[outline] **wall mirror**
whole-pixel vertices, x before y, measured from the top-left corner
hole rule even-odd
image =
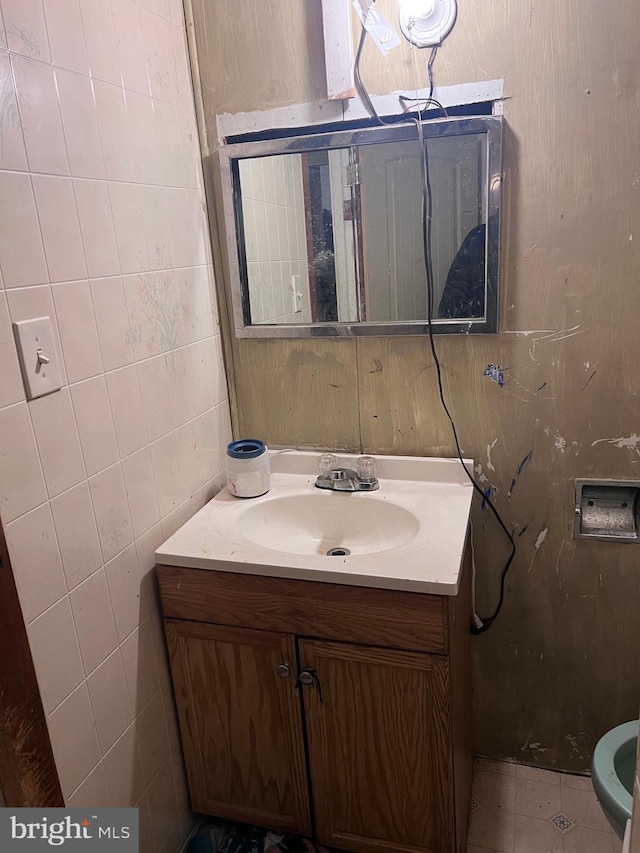
[[[425,147],[431,198],[431,264],[433,272],[432,325],[435,333],[484,333],[497,331],[498,301],[502,123],[500,116],[424,121],[421,143],[415,123],[230,144],[220,149],[224,220],[230,261],[229,270],[236,334],[240,337],[292,337],[354,335],[424,334],[427,330],[428,292],[423,242],[421,145]]]

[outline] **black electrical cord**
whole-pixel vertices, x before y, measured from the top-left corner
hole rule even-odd
[[[418,121],[418,133],[423,154],[423,197],[422,204],[423,248],[426,263],[428,296],[427,305],[427,315],[430,347],[436,370],[440,402],[450,424],[458,457],[464,470],[474,489],[490,509],[510,543],[511,549],[501,575],[499,601],[492,615],[484,619],[480,619],[481,625],[472,624],[471,631],[476,635],[483,633],[489,628],[498,615],[503,605],[506,576],[516,554],[516,546],[512,535],[507,528],[489,495],[486,494],[465,465],[455,422],[445,399],[440,361],[437,353],[432,325],[433,317],[433,300],[434,286],[431,244],[432,204],[432,194],[427,147],[424,142],[421,123]]]
[[[362,80],[360,72],[360,61],[367,33],[363,24],[354,63],[354,80],[355,86],[370,115],[382,125],[394,125],[398,122],[385,122],[378,113],[365,85]],[[407,95],[399,95],[399,100],[408,104],[415,103],[420,114],[422,110],[420,104],[424,104],[424,110],[433,105],[441,110],[446,117],[448,117],[447,111],[441,103],[432,97],[433,93],[433,83],[432,68],[437,52],[437,47],[433,47],[428,65],[430,84],[430,90],[428,98],[419,102]],[[404,107],[405,112],[409,107]],[[416,120],[411,118],[408,120]]]
[[[433,203],[427,146],[423,135],[422,120],[422,109],[418,104],[418,118],[408,119],[415,122],[421,149],[422,205],[422,224],[423,250],[426,270],[427,288],[427,322],[431,353],[435,364],[440,402],[450,424],[456,448],[457,455],[465,473],[474,488],[491,511],[508,540],[511,548],[500,578],[500,591],[498,603],[492,615],[480,621],[479,625],[473,622],[471,626],[471,633],[478,636],[489,629],[503,608],[506,578],[516,553],[515,541],[490,497],[477,482],[465,464],[454,420],[445,398],[441,367],[435,344],[435,338],[433,330],[433,310],[434,288],[433,263],[431,244],[432,213]],[[366,36],[366,30],[363,24],[354,64],[354,77],[356,88],[371,116],[382,124],[390,124],[381,119],[363,82],[360,73],[360,61]],[[446,112],[440,103],[433,99],[434,82],[433,77],[433,66],[438,49],[435,45],[431,51],[427,65],[429,84],[429,95],[425,102],[426,106],[434,104]],[[409,97],[401,96],[401,100],[409,100]]]

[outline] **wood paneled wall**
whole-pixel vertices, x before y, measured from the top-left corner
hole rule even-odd
[[[447,397],[455,417],[465,454],[476,459],[478,476],[496,488],[496,503],[516,535],[518,553],[508,580],[505,609],[491,631],[474,641],[476,752],[574,771],[587,769],[594,741],[608,728],[637,715],[640,686],[640,546],[576,542],[571,537],[576,477],[640,478],[640,132],[640,61],[637,50],[640,6],[635,0],[606,4],[596,0],[505,2],[501,0],[461,0],[457,24],[439,53],[435,67],[436,85],[505,77],[507,135],[500,334],[492,336],[438,338]],[[257,435],[274,444],[339,448],[376,453],[451,455],[452,437],[438,400],[433,365],[426,338],[292,341],[238,341],[228,336],[227,360],[236,396],[236,433]],[[280,0],[272,4],[249,0],[192,0],[208,139],[215,149],[215,115],[311,101],[325,95],[320,0]],[[367,43],[362,72],[372,94],[426,85],[426,55],[404,44],[384,59]],[[479,610],[485,614],[494,607],[506,548],[500,531],[488,513],[476,506],[474,515]],[[503,370],[503,386],[484,374],[488,364]],[[378,0],[379,7],[393,20],[397,0]]]

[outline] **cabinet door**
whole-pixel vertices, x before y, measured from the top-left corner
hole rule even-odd
[[[302,669],[314,673],[312,682],[303,687],[317,835],[320,844],[365,853],[396,851],[451,851],[453,839],[452,775],[450,754],[449,679],[447,659],[436,656],[337,643],[300,641]]]
[[[224,627],[200,623],[166,620],[167,639],[192,804],[196,812],[307,834],[311,831],[300,702],[296,687],[296,653],[294,637],[270,632]],[[277,671],[282,664],[290,665],[290,675],[283,677],[284,670]]]

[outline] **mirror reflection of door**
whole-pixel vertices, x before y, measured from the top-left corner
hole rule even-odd
[[[415,140],[391,144],[362,146],[360,150],[360,179],[363,250],[368,309],[366,319],[373,322],[427,320],[427,293],[422,231],[422,184],[420,150]],[[432,215],[431,240],[434,280],[433,317],[438,320],[438,312],[451,267],[467,234],[484,221],[483,196],[483,139],[475,136],[428,140],[429,171],[432,195]]]
[[[421,168],[419,147],[415,140],[387,145],[363,146],[360,155],[362,242],[368,301],[367,319],[371,321],[413,320],[426,318],[426,275],[422,249],[421,226],[421,196],[416,190],[421,184]]]

